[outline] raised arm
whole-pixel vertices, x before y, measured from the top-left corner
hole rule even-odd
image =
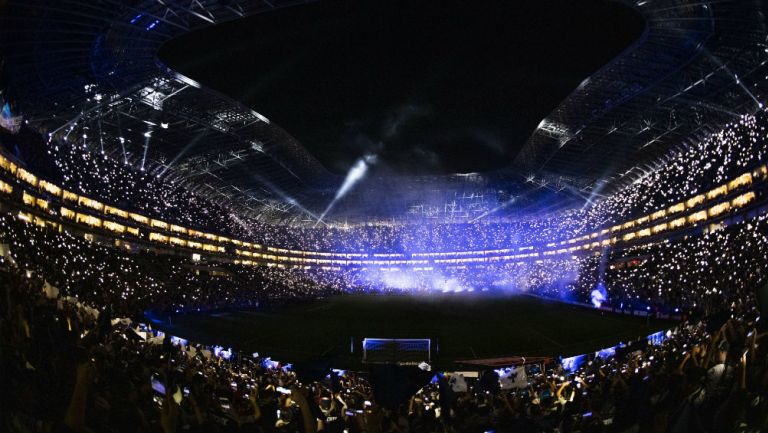
[[[296,385],[294,385],[291,390],[291,397],[299,406],[303,421],[305,433],[317,433],[317,425],[310,409],[308,400],[303,393],[303,389]]]
[[[76,432],[81,432],[85,431],[86,402],[90,386],[93,379],[94,371],[94,367],[90,360],[77,365],[76,381],[69,405],[65,414],[64,423],[67,427]]]

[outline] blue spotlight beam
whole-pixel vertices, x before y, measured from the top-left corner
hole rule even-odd
[[[368,171],[369,165],[375,163],[376,157],[372,155],[368,155],[358,159],[348,172],[342,184],[336,193],[333,200],[329,204],[317,220],[314,226],[315,227],[322,222],[325,217],[338,201],[342,198],[357,184],[364,178]]]

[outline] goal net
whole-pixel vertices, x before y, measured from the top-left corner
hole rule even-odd
[[[363,362],[370,363],[416,364],[423,362],[430,363],[431,347],[431,343],[430,339],[395,339],[373,338],[365,338],[363,341]]]

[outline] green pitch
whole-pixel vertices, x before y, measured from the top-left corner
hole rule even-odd
[[[505,296],[482,294],[461,294],[439,295],[347,295],[277,308],[214,314],[189,314],[172,317],[172,324],[162,327],[172,334],[198,342],[221,345],[248,354],[255,352],[286,362],[300,362],[320,358],[330,359],[336,368],[354,368],[359,366],[362,355],[361,339],[366,337],[387,338],[430,338],[440,348],[433,363],[447,367],[457,360],[523,355],[568,356],[594,351],[674,326],[674,322],[619,315],[525,296]]]

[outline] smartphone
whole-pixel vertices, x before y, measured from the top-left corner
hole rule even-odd
[[[162,382],[160,382],[156,376],[157,375],[152,375],[150,379],[151,386],[154,391],[162,395],[165,395],[166,391],[165,386]]]

